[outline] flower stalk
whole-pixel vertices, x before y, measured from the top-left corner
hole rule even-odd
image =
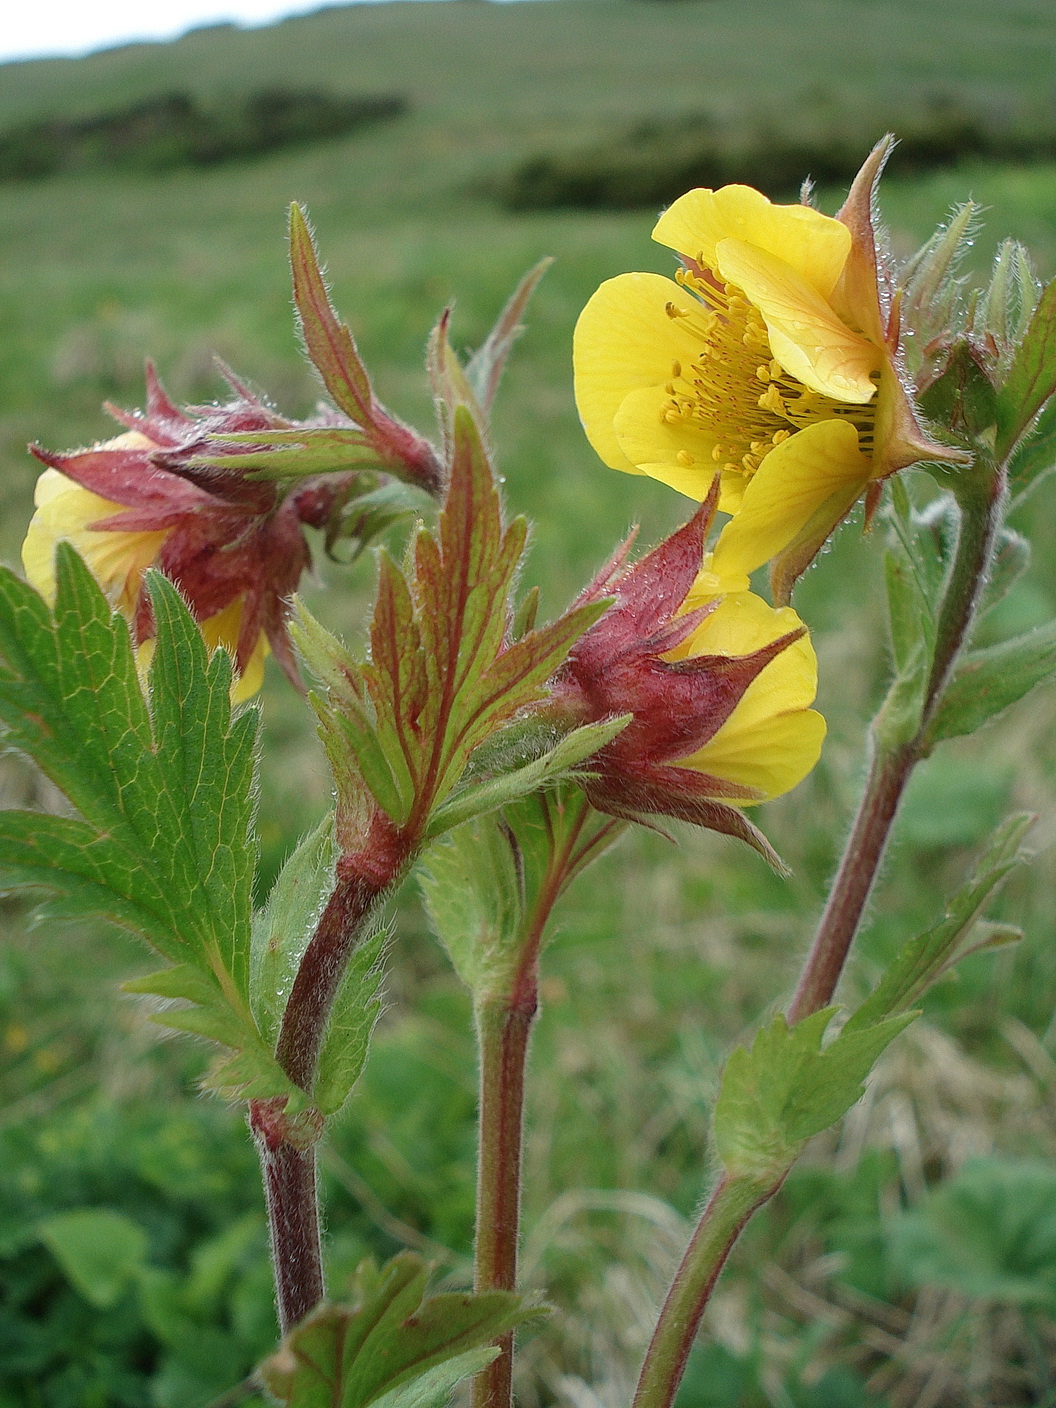
[[[917,726],[907,741],[888,740],[880,724],[884,709],[873,722],[873,762],[836,877],[787,1015],[795,1024],[828,1006],[835,992],[880,867],[902,796],[917,763],[929,753],[928,729],[951,678],[960,649],[968,639],[992,558],[1006,492],[1006,470],[978,463],[958,486],[961,517],[957,545],[940,607],[935,645]],[[721,1175],[695,1229],[664,1304],[642,1368],[633,1408],[670,1408],[712,1291],[739,1235],[754,1213],[779,1191],[795,1159],[763,1180]]]

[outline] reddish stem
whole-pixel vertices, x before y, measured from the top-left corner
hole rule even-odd
[[[268,1214],[272,1258],[275,1274],[280,1331],[284,1335],[322,1299],[325,1292],[319,1228],[315,1145],[303,1149],[286,1141],[285,1122],[276,1101],[254,1101],[250,1103],[250,1123],[261,1162]]]
[[[877,874],[899,801],[919,754],[911,743],[885,755],[879,753],[874,757],[869,776],[845,851],[788,1014],[793,1024],[830,1003]]]
[[[381,897],[399,879],[413,852],[413,843],[384,816],[377,813],[366,843],[358,853],[340,858],[337,867],[337,883],[304,954],[287,1003],[276,1048],[277,1058],[291,1081],[310,1093],[327,1021],[350,956],[365,931],[365,922]]]
[[[584,805],[551,862],[522,936],[518,966],[507,993],[483,996],[476,1004],[480,1069],[479,1141],[474,1283],[476,1291],[516,1289],[519,1244],[525,1074],[531,1031],[538,1008],[539,955],[546,926],[556,901],[569,881],[583,864],[591,843],[580,853],[576,847],[591,809]],[[471,1408],[511,1408],[514,1336],[511,1331],[497,1341],[501,1353],[473,1382]]]
[[[384,893],[396,883],[414,851],[413,843],[378,812],[361,851],[339,859],[335,887],[305,951],[288,1000],[276,1048],[277,1059],[293,1083],[310,1094],[330,1013],[351,953],[365,934],[368,918]],[[250,1123],[257,1144],[265,1188],[280,1324],[283,1335],[304,1317],[326,1294],[320,1243],[320,1226],[314,1141],[321,1129],[305,1119],[289,1120],[284,1113],[286,1099],[250,1101]]]
[[[480,1048],[480,1142],[474,1284],[477,1291],[516,1288],[520,1209],[520,1177],[522,1152],[525,1070],[531,1030],[537,1009],[537,990],[534,982],[525,985],[516,1003],[500,999],[479,1004],[477,1018]],[[473,1382],[473,1408],[499,1408],[512,1402],[513,1332],[508,1332],[498,1342],[500,1354]]]

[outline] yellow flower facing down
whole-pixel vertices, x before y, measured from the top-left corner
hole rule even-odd
[[[787,602],[793,583],[862,494],[890,474],[920,460],[962,460],[961,453],[932,442],[920,427],[898,372],[898,324],[879,267],[872,213],[873,190],[892,143],[886,138],[866,161],[837,217],[828,217],[806,205],[779,206],[745,185],[689,191],[661,216],[652,236],[682,256],[676,281],[652,274],[624,274],[601,285],[579,317],[574,344],[576,399],[587,436],[605,463],[617,469],[651,476],[700,501],[719,476],[721,509],[734,516],[719,537],[712,566],[719,582],[733,590],[747,588],[747,574],[771,560],[775,598]]]
[[[628,714],[624,729],[593,756],[579,783],[596,809],[630,820],[666,815],[741,838],[777,863],[772,851],[745,813],[745,808],[785,793],[805,777],[818,760],[826,728],[822,716],[811,708],[817,688],[817,663],[805,626],[791,608],[775,608],[748,591],[715,594],[713,572],[700,566],[717,494],[713,491],[692,519],[641,560],[627,567],[628,541],[581,595],[581,602],[611,597],[610,607],[579,639],[550,683],[551,697],[546,709],[566,727]]]
[[[677,764],[759,793],[753,801],[770,800],[794,788],[817,764],[826,732],[825,718],[811,707],[817,694],[817,659],[809,636],[805,634],[778,653],[750,683],[726,721],[704,745]],[[754,593],[744,592],[726,594],[681,645],[667,655],[669,661],[689,660],[703,656],[741,657],[759,650],[803,627],[800,619],[790,607],[775,609]],[[684,607],[688,610],[708,604],[710,581],[705,574],[701,590],[692,587]]]
[[[271,653],[299,688],[299,672],[288,630],[290,599],[311,559],[305,527],[327,529],[347,490],[350,475],[327,474],[305,477],[285,490],[275,480],[251,478],[238,464],[238,443],[202,461],[210,435],[283,433],[315,425],[284,420],[229,376],[236,398],[222,406],[182,410],[170,400],[148,363],[146,408],[141,412],[109,411],[127,429],[114,440],[62,454],[30,447],[46,467],[36,484],[35,510],[22,550],[27,579],[49,600],[55,596],[55,547],[68,540],[79,552],[114,607],[129,619],[144,672],[153,650],[154,621],[143,575],[154,566],[179,587],[211,651],[222,645],[231,656],[236,676],[232,698],[244,701],[261,687],[265,659]]]
[[[55,551],[58,541],[68,541],[78,551],[114,608],[134,622],[140,604],[144,572],[156,563],[169,531],[102,530],[92,526],[121,514],[122,506],[80,486],[54,469],[48,469],[39,477],[35,492],[35,511],[23,543],[22,558],[27,580],[51,603],[56,594]],[[222,610],[198,623],[209,651],[222,647],[235,659],[243,620],[244,598],[237,598]],[[251,698],[262,686],[265,660],[270,652],[266,638],[261,632],[231,690],[232,702],[239,703]],[[155,448],[146,437],[131,431],[98,449]],[[156,646],[152,637],[141,640],[135,653],[140,674],[145,677]]]

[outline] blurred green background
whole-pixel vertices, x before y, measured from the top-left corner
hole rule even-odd
[[[0,67],[0,131],[51,117],[82,118],[181,91],[208,105],[280,85],[406,97],[407,113],[340,138],[200,170],[88,170],[0,187],[0,552],[16,562],[36,475],[27,440],[62,449],[110,434],[99,403],[139,404],[143,356],[154,356],[172,394],[188,402],[221,397],[214,352],[294,416],[309,413],[319,392],[293,337],[284,244],[285,205],[297,198],[311,211],[339,306],[354,328],[383,400],[425,428],[430,418],[421,351],[435,316],[453,299],[455,344],[476,346],[522,271],[554,254],[499,401],[495,437],[511,506],[536,522],[529,576],[556,611],[634,521],[650,543],[690,507],[660,485],[607,471],[593,456],[574,417],[569,348],[575,316],[600,280],[626,269],[670,270],[669,254],[648,240],[654,210],[508,209],[503,185],[525,160],[620,147],[623,132],[707,116],[730,133],[751,120],[787,134],[827,109],[872,139],[921,109],[965,110],[985,133],[1054,123],[1056,9],[1045,0],[598,0],[452,1],[335,8],[256,32],[216,26],[176,42]],[[893,1049],[843,1128],[818,1140],[775,1204],[752,1225],[723,1280],[680,1398],[680,1408],[938,1408],[1056,1404],[1056,951],[1053,947],[1056,699],[1046,690],[963,747],[949,745],[916,779],[846,989],[861,992],[902,939],[932,923],[991,827],[1011,808],[1037,810],[1039,859],[994,910],[1025,929],[1024,943],[994,958],[970,959]],[[624,1406],[656,1306],[708,1177],[707,1105],[725,1051],[788,993],[856,799],[864,724],[887,670],[877,542],[852,523],[803,583],[796,604],[816,633],[830,736],[817,773],[760,819],[795,874],[779,882],[756,856],[712,835],[630,836],[567,897],[544,968],[543,1013],[533,1051],[524,1274],[559,1310],[524,1349],[523,1405]],[[193,1093],[208,1053],[185,1040],[165,1041],[116,983],[150,961],[118,933],[28,929],[22,904],[3,901],[0,964],[0,1408],[200,1408],[243,1376],[275,1334],[256,1162],[239,1115]],[[366,1074],[323,1154],[334,1287],[361,1255],[415,1245],[464,1278],[471,1230],[475,1079],[466,1001],[427,932],[412,881],[395,912],[389,1003]],[[978,153],[886,182],[882,207],[895,253],[908,254],[957,201],[971,195],[988,209],[972,255],[979,278],[1005,234],[1027,242],[1044,277],[1056,274],[1056,157],[1012,164]],[[304,708],[274,671],[265,690],[261,886],[327,804],[327,778]],[[996,637],[1049,620],[1056,609],[1052,487],[1046,483],[1021,511],[1037,562],[983,630]],[[313,608],[355,641],[372,582],[369,559],[348,570],[324,564],[308,592]],[[0,760],[3,805],[49,805],[49,791],[17,759]],[[823,186],[821,207],[834,211],[842,191]]]

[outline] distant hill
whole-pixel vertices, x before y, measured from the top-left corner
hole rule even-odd
[[[77,59],[52,59],[0,65],[0,124],[57,114],[80,117],[176,89],[210,100],[267,87],[325,88],[350,92],[407,92],[428,121],[475,127],[494,124],[508,132],[592,125],[767,100],[818,88],[894,98],[923,85],[971,86],[980,98],[1000,103],[1051,98],[1056,51],[1056,7],[1051,0],[782,0],[684,0],[666,5],[650,0],[527,0],[514,4],[448,0],[444,3],[389,3],[330,8],[259,29],[212,26],[166,44],[135,44]]]

